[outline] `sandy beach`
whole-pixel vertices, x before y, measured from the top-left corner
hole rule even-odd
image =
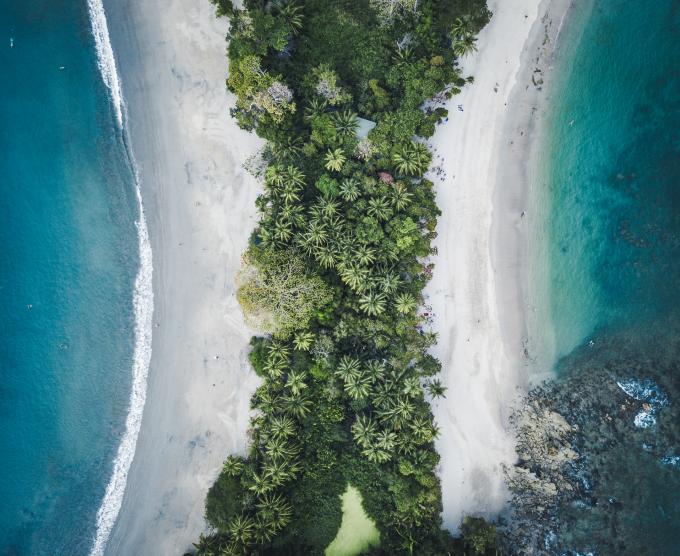
[[[533,316],[524,309],[531,306],[527,257],[535,221],[530,213],[532,186],[530,173],[537,109],[559,26],[569,5],[567,1],[512,0],[488,3],[494,18],[479,35],[478,51],[462,60],[463,76],[474,75],[474,81],[448,103],[449,118],[433,138],[435,172],[431,172],[442,214],[437,230],[434,278],[425,290],[425,301],[434,311],[434,329],[440,336],[433,352],[443,363],[441,378],[448,388],[446,398],[435,402],[433,410],[441,431],[436,447],[441,455],[440,474],[442,484],[445,527],[457,532],[463,517],[469,514],[494,517],[504,509],[508,496],[501,467],[515,462],[514,442],[507,421],[511,408],[532,378],[531,352]]]
[[[245,326],[234,295],[234,277],[256,219],[254,202],[258,192],[257,182],[242,169],[242,163],[260,147],[256,136],[239,130],[228,114],[232,102],[225,89],[227,66],[225,51],[226,20],[216,21],[210,3],[187,0],[129,0],[105,3],[113,47],[118,62],[128,114],[132,150],[137,161],[153,253],[155,306],[151,364],[143,421],[119,516],[107,547],[106,554],[182,554],[204,529],[204,498],[228,453],[245,451],[250,397],[257,384],[247,360],[247,346],[251,333]]]
[[[247,344],[251,333],[245,326],[234,296],[234,277],[255,220],[256,181],[242,169],[242,163],[259,148],[257,137],[240,130],[227,114],[233,101],[226,92],[225,20],[217,21],[208,2],[144,0],[139,2],[106,3],[113,46],[118,60],[128,111],[132,148],[138,163],[154,257],[155,304],[152,357],[144,419],[121,510],[107,548],[107,554],[182,553],[204,528],[204,497],[228,452],[245,451],[249,398],[257,383],[247,361]],[[434,313],[439,342],[433,353],[443,362],[442,379],[449,388],[446,398],[435,403],[435,416],[442,430],[438,441],[446,527],[456,531],[464,514],[497,515],[507,499],[501,467],[515,460],[514,447],[506,422],[511,405],[530,380],[527,354],[530,342],[525,265],[531,184],[527,177],[540,84],[536,85],[535,66],[550,58],[552,18],[561,18],[568,1],[514,0],[490,4],[495,17],[479,37],[479,51],[464,60],[463,71],[476,79],[449,103],[450,121],[440,127],[432,141],[439,173],[432,173],[442,214],[439,224],[434,276],[425,293]]]

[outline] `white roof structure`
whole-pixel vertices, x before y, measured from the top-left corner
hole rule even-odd
[[[357,118],[358,124],[356,132],[357,139],[362,139],[366,138],[370,131],[376,126],[376,122],[369,120],[358,117],[360,118]]]

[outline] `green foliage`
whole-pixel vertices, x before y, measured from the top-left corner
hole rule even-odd
[[[209,490],[206,500],[206,518],[211,525],[216,528],[226,528],[235,516],[240,515],[244,499],[246,495],[240,481],[240,476],[234,476],[223,470],[218,479]]]
[[[490,551],[496,550],[496,531],[495,526],[485,521],[484,518],[478,517],[466,516],[461,527],[461,532],[465,540],[465,544],[471,549],[473,554],[478,555],[483,555]]]
[[[333,197],[337,196],[340,192],[338,181],[327,174],[323,174],[317,181],[315,185],[321,193],[325,196],[329,197]]]
[[[244,256],[245,265],[238,278],[239,286],[237,293],[237,298],[243,309],[247,320],[255,327],[282,337],[288,336],[291,332],[305,328],[319,309],[330,302],[332,298],[331,290],[321,278],[307,271],[304,261],[293,252],[251,248]]]
[[[433,445],[438,431],[426,398],[443,396],[446,390],[435,377],[442,365],[427,352],[436,336],[424,330],[425,318],[417,309],[432,268],[422,261],[429,255],[438,213],[431,182],[423,178],[432,157],[423,141],[446,114],[443,108],[422,109],[426,101],[445,96],[464,84],[455,67],[457,40],[474,34],[489,19],[482,0],[379,0],[367,2],[323,0],[260,2],[247,0],[243,10],[215,0],[219,13],[230,14],[228,87],[236,94],[235,119],[267,140],[264,188],[256,203],[262,217],[244,260],[237,295],[249,322],[272,336],[252,339],[250,361],[262,382],[252,398],[251,442],[247,459],[229,458],[207,498],[207,515],[215,532],[198,540],[200,554],[320,554],[336,535],[341,521],[340,497],[349,482],[360,491],[366,512],[379,528],[381,546],[370,553],[436,555],[462,553],[462,547],[441,529],[441,497],[435,468],[439,460]],[[358,115],[377,124],[366,139],[357,138]],[[455,29],[459,17],[466,30]]]

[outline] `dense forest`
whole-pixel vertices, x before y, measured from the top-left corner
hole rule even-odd
[[[253,338],[250,360],[262,382],[250,402],[253,410],[248,458],[229,456],[207,499],[206,515],[213,532],[196,542],[197,554],[322,554],[337,533],[342,517],[340,497],[350,483],[360,491],[365,509],[380,531],[380,545],[371,554],[494,554],[495,531],[481,519],[469,518],[462,527],[464,538],[458,540],[442,529],[440,484],[435,471],[439,459],[433,443],[438,433],[428,401],[446,394],[437,376],[441,364],[427,352],[437,339],[427,328],[421,293],[433,270],[429,262],[438,214],[432,182],[424,177],[432,157],[426,142],[447,113],[443,104],[467,82],[457,68],[457,59],[475,50],[475,35],[492,16],[482,0],[308,0],[303,2],[247,0],[240,10],[228,0],[214,0],[219,15],[230,18],[228,88],[237,98],[231,117],[266,140],[265,150],[249,166],[265,184],[256,204],[262,217],[252,236],[238,280],[238,297],[249,323],[262,334]]]

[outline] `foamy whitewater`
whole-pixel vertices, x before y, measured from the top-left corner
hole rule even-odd
[[[152,345],[153,292],[152,285],[152,254],[142,200],[138,174],[134,156],[129,146],[125,124],[125,107],[114,55],[109,36],[107,21],[102,0],[88,0],[88,8],[95,42],[98,64],[104,82],[110,93],[113,106],[135,179],[135,189],[139,212],[137,226],[140,266],[135,281],[133,302],[135,319],[135,342],[133,360],[133,378],[129,409],[125,424],[125,431],[114,461],[113,472],[97,515],[96,531],[91,556],[102,556],[121,507],[129,470],[133,460],[141,424],[146,397],[148,371],[151,359]]]

